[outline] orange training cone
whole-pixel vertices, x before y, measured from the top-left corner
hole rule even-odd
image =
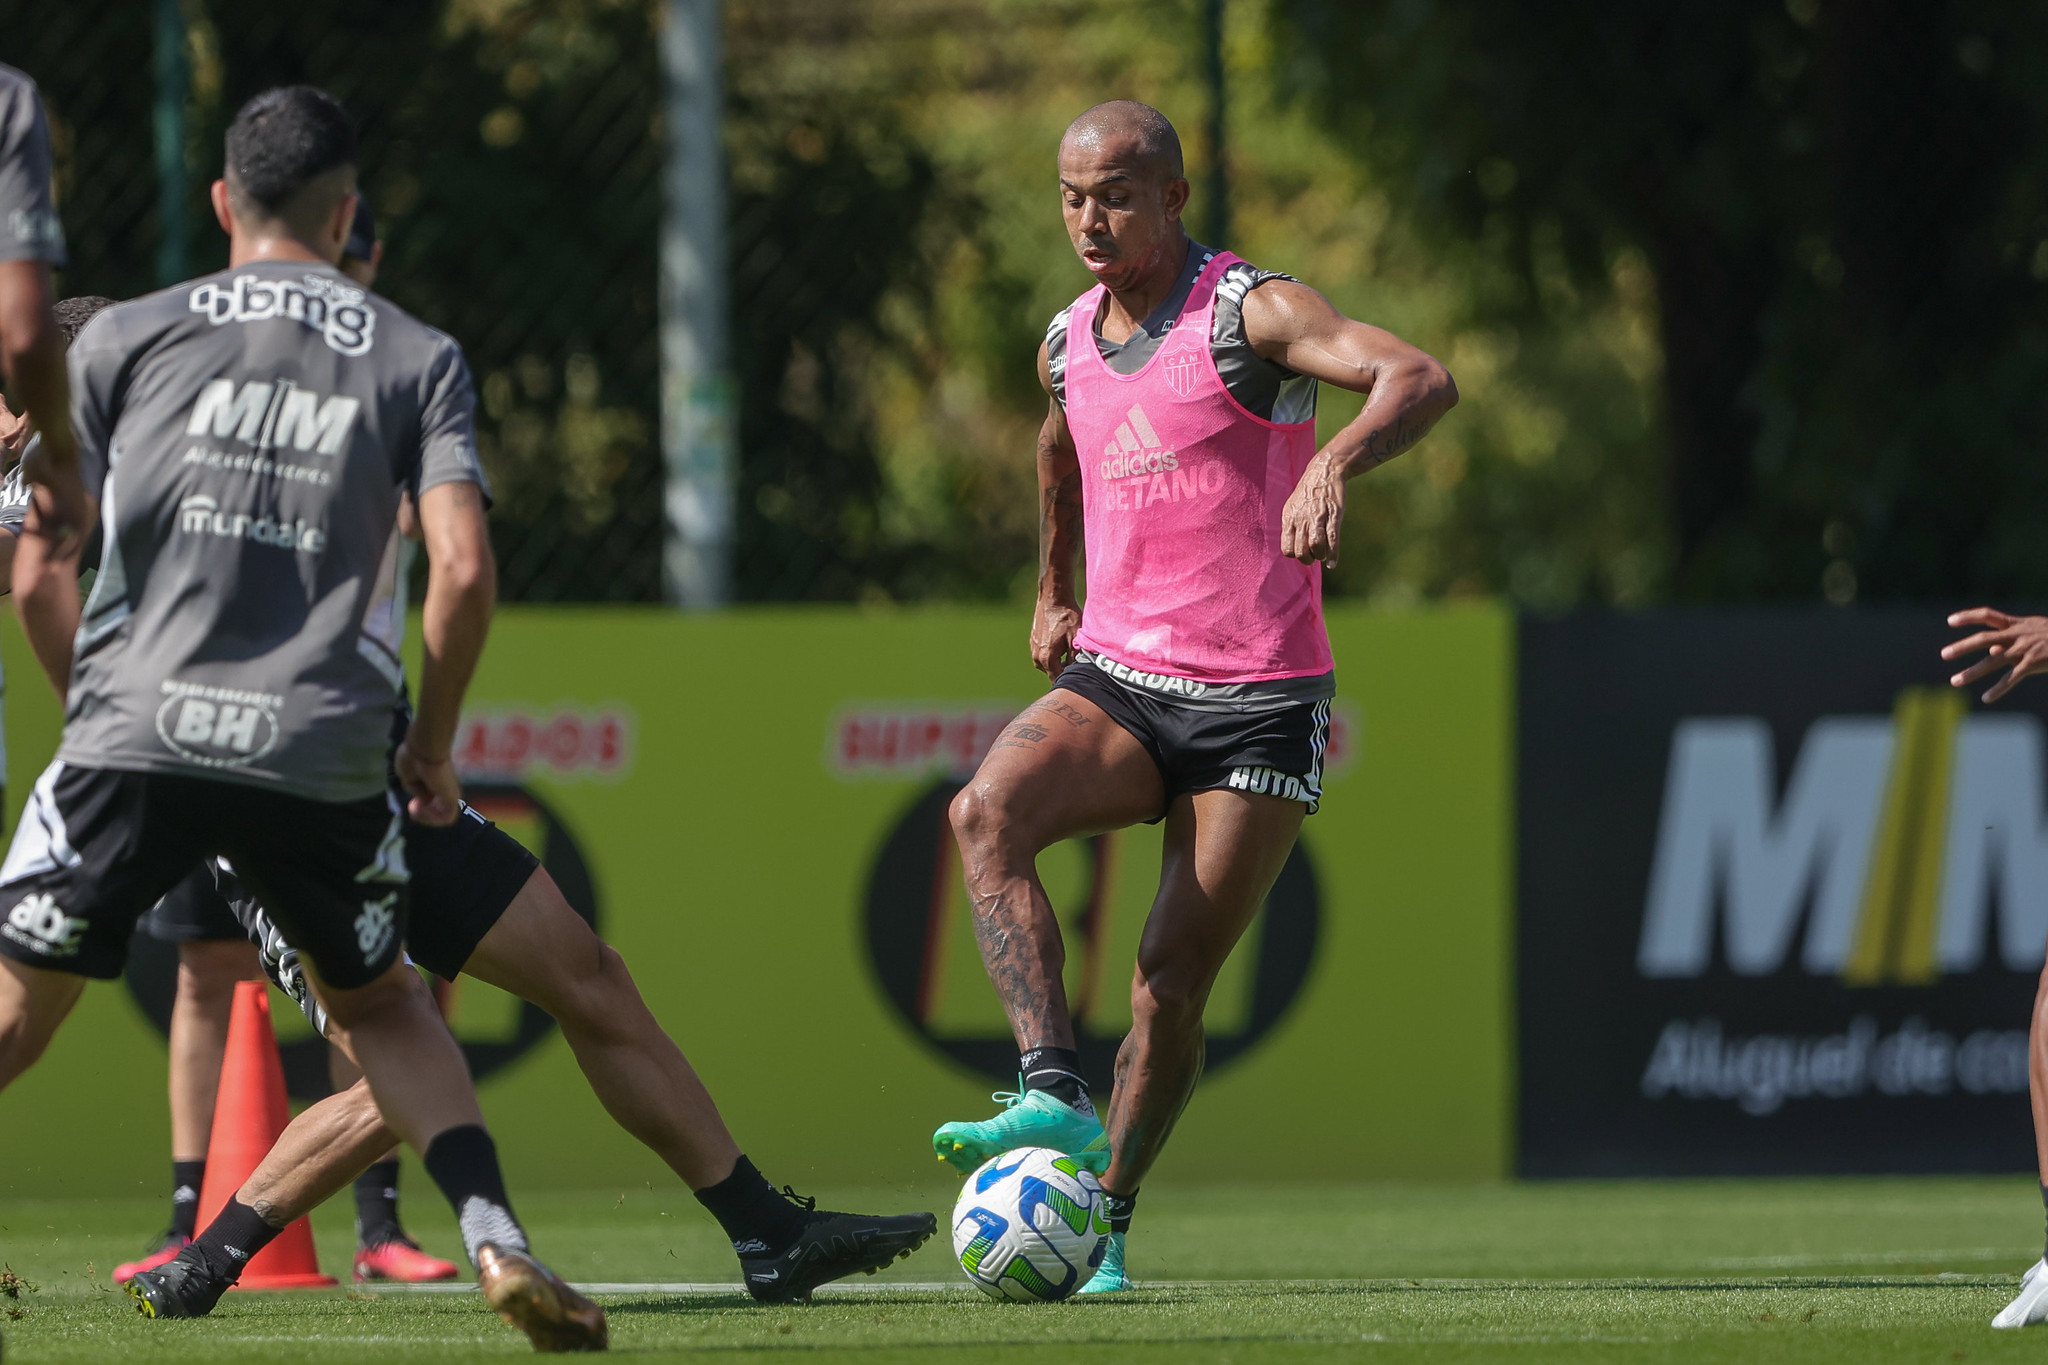
[[[236,984],[207,1157],[206,1173],[198,1209],[198,1227],[205,1228],[256,1169],[286,1127],[289,1115],[280,1056],[271,1022],[267,981],[249,980]],[[320,1272],[309,1222],[302,1216],[249,1261],[236,1287],[247,1289],[273,1289],[334,1286],[338,1281]]]

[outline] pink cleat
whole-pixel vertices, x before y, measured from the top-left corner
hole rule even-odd
[[[354,1259],[353,1276],[357,1282],[384,1281],[402,1283],[422,1283],[449,1280],[457,1277],[460,1269],[456,1264],[425,1253],[408,1241],[393,1239],[374,1246],[359,1248]]]
[[[113,1272],[113,1281],[117,1284],[126,1284],[140,1272],[154,1270],[175,1258],[179,1251],[189,1244],[191,1239],[181,1233],[172,1232],[167,1234],[159,1247],[142,1259],[118,1265]]]

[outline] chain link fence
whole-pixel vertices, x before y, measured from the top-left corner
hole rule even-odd
[[[657,601],[661,596],[663,464],[660,451],[657,256],[662,204],[660,0],[297,0],[286,6],[263,0],[0,0],[0,57],[38,80],[51,114],[60,202],[72,250],[61,291],[128,297],[225,265],[226,243],[207,200],[226,123],[244,99],[277,83],[313,82],[339,96],[359,122],[364,178],[386,245],[378,291],[463,343],[477,378],[481,451],[495,487],[494,532],[505,598],[530,601]],[[860,392],[863,357],[887,342],[880,316],[891,299],[914,312],[915,251],[940,197],[933,170],[879,114],[852,111],[818,91],[783,93],[762,78],[783,35],[773,13],[732,6],[737,50],[730,84],[732,350],[742,454],[734,590],[741,599],[842,599],[902,592],[918,558],[884,544],[881,476]]]

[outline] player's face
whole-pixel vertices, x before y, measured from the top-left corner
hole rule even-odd
[[[1097,279],[1114,291],[1126,288],[1162,264],[1179,244],[1179,219],[1187,197],[1188,183],[1180,177],[1162,177],[1130,143],[1121,139],[1062,147],[1060,159],[1061,192],[1066,226],[1078,256]]]

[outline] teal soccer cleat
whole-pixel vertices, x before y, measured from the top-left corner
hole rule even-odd
[[[1134,1287],[1125,1270],[1125,1232],[1112,1232],[1103,1259],[1092,1278],[1076,1292],[1080,1295],[1098,1295],[1128,1291]]]
[[[986,1121],[945,1123],[933,1135],[933,1148],[941,1160],[969,1174],[990,1158],[1023,1147],[1049,1148],[1071,1157],[1098,1176],[1108,1168],[1110,1153],[1107,1139],[1098,1117],[1075,1108],[1042,1091],[1018,1093],[998,1092],[992,1098],[1006,1105],[1006,1112]]]

